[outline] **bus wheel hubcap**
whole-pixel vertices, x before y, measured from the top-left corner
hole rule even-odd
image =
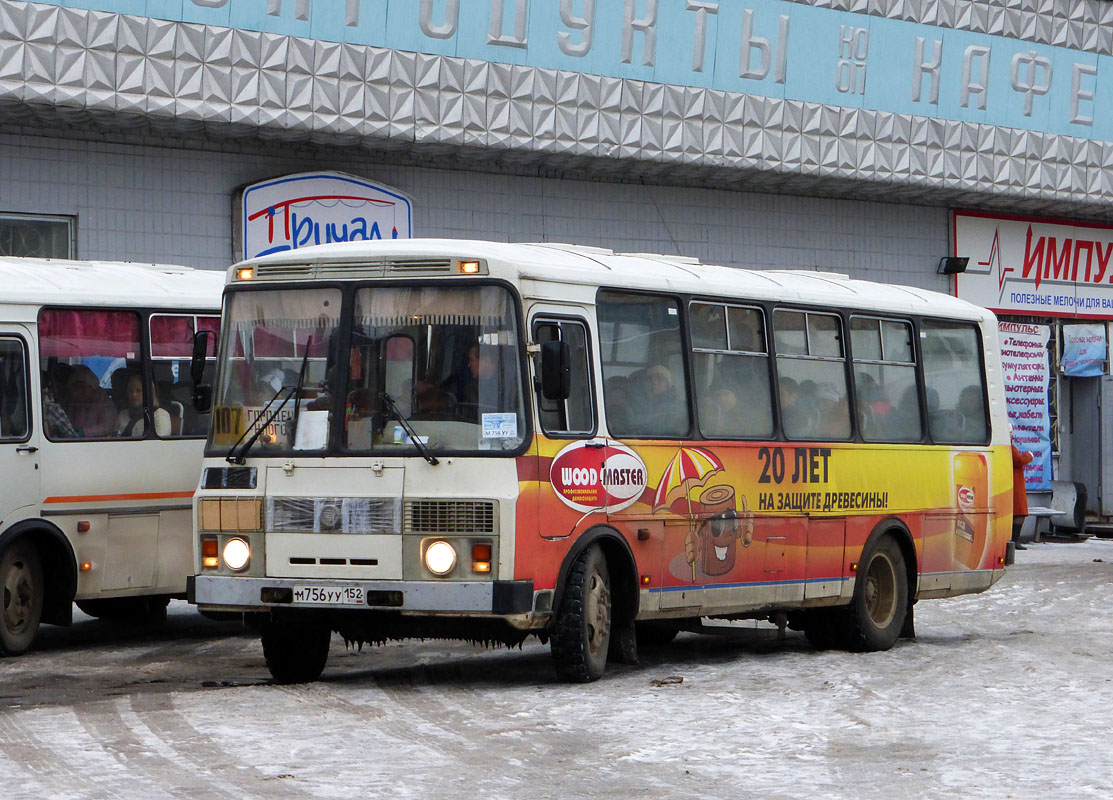
[[[871,621],[880,628],[884,628],[891,623],[896,613],[896,581],[894,567],[890,560],[885,555],[877,555],[871,562],[867,572],[864,590],[865,605]]]
[[[14,561],[8,565],[4,579],[4,619],[5,627],[10,631],[16,632],[26,625],[30,610],[33,594],[33,588],[30,574],[23,562]]]
[[[589,649],[592,653],[597,653],[605,644],[609,628],[610,606],[609,592],[601,575],[597,572],[592,572],[585,605],[585,620],[587,627],[587,641]]]

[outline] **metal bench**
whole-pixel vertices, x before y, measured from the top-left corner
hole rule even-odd
[[[1085,537],[1085,511],[1086,493],[1084,485],[1067,481],[1052,481],[1052,494],[1048,506],[1029,506],[1027,516],[1022,519],[1017,540],[1022,543],[1032,541],[1041,542],[1044,536],[1060,536]]]

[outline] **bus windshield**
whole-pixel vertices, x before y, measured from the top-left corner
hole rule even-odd
[[[249,438],[273,415],[251,449],[258,455],[301,450],[416,455],[422,450],[441,453],[515,450],[523,444],[525,429],[517,320],[509,291],[497,286],[464,285],[449,287],[356,287],[351,302],[350,339],[340,342],[342,290],[335,287],[236,292],[230,296],[227,309],[228,335],[214,407],[213,449],[220,453]],[[341,414],[337,441],[333,419]]]

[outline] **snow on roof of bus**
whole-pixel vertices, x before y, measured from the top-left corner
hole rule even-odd
[[[243,263],[357,263],[362,259],[408,257],[487,258],[490,274],[495,277],[652,290],[665,290],[702,295],[730,294],[755,300],[772,300],[914,313],[952,315],[970,319],[989,319],[993,316],[985,309],[943,293],[912,287],[852,279],[843,274],[805,269],[754,270],[746,268],[703,264],[691,257],[649,254],[618,253],[605,248],[558,243],[507,243],[459,239],[412,239],[329,244],[276,253]]]
[[[185,266],[122,262],[0,257],[0,303],[110,305],[137,307],[149,306],[177,308],[219,308],[225,279],[224,271],[197,269]]]

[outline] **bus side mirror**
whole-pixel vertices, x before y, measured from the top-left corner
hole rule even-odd
[[[190,371],[193,388],[193,395],[192,400],[194,408],[200,413],[207,413],[211,409],[212,387],[203,383],[205,363],[208,350],[209,337],[213,334],[208,330],[199,330],[194,335]]]
[[[541,392],[543,397],[548,400],[565,400],[571,395],[571,377],[570,350],[568,344],[563,341],[549,341],[541,344]]]

